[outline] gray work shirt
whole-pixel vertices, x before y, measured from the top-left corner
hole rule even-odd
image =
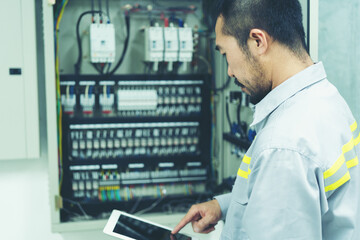
[[[326,73],[321,62],[309,67],[290,78],[274,89],[260,102],[255,107],[254,120],[252,124],[257,131],[257,135],[242,161],[238,170],[236,180],[231,193],[215,197],[220,204],[225,224],[220,239],[230,239],[273,240],[292,239],[317,240],[321,239],[340,240],[360,239],[360,168],[358,161],[360,150],[360,130],[348,106],[337,90],[326,78]]]

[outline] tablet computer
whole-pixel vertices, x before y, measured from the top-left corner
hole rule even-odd
[[[193,237],[178,233],[174,235],[170,233],[172,229],[171,229],[138,217],[118,210],[113,210],[103,231],[105,233],[123,240],[198,240]]]

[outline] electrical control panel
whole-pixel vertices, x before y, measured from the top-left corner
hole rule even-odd
[[[180,196],[194,198],[205,195],[209,190],[209,183],[211,178],[210,143],[210,132],[211,122],[209,77],[205,75],[197,75],[165,76],[139,76],[135,75],[117,76],[105,80],[98,76],[77,76],[78,80],[75,85],[74,75],[63,75],[61,81],[61,93],[64,99],[63,104],[64,115],[62,123],[62,164],[61,174],[63,182],[61,192],[64,207],[61,211],[61,220],[65,222],[77,220],[83,211],[96,220],[105,212],[109,212],[115,203],[118,208],[125,210],[143,208],[157,199],[165,198],[169,201]],[[65,104],[67,98],[74,99],[69,106]]]
[[[210,55],[205,56],[207,40],[202,47],[198,36],[207,36],[206,27],[201,26],[201,0],[191,3],[163,1],[159,4],[152,1],[128,2],[111,0],[94,4],[90,1],[58,1],[53,8],[55,54],[56,92],[56,121],[50,115],[46,117],[57,126],[47,128],[57,136],[51,146],[51,178],[56,187],[51,187],[52,213],[56,230],[73,229],[68,223],[76,222],[88,230],[93,222],[103,222],[114,208],[137,214],[147,212],[165,213],[175,210],[182,215],[192,204],[207,200],[213,196],[215,172],[211,162],[212,140],[211,90],[212,80],[208,74]]]

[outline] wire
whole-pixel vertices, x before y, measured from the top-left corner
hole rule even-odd
[[[103,74],[102,73],[101,67],[100,69],[99,66],[96,64],[98,63],[91,63],[92,65],[99,74]]]
[[[83,17],[88,14],[100,13],[100,11],[85,11],[87,12],[83,12],[79,17],[76,26],[76,33],[78,49],[78,57],[77,61],[74,66],[75,70],[75,74],[77,77],[80,73],[81,64],[82,60],[82,49],[80,35],[79,31],[80,25],[80,23]]]
[[[130,33],[130,18],[128,12],[125,12],[125,19],[126,29],[127,35],[125,39],[124,46],[121,56],[119,60],[115,66],[114,69],[109,72],[106,73],[107,77],[108,77],[114,74],[117,69],[119,68],[123,61],[128,48],[128,45]],[[110,68],[109,69],[110,71]]]
[[[77,206],[85,218],[87,219],[91,218],[84,210],[80,203],[66,198],[63,198],[64,201],[68,202]]]
[[[203,61],[207,66],[207,70],[208,74],[212,74],[212,70],[210,62],[204,57],[200,55],[197,56],[198,59]]]
[[[112,63],[108,63],[107,65],[107,69],[106,72],[108,73],[110,70]]]
[[[242,95],[239,99],[239,102],[237,108],[237,120],[238,126],[241,126],[241,119],[240,117],[241,113],[242,99]]]
[[[106,84],[104,84],[103,89],[103,95],[105,99],[107,96],[107,88]]]
[[[238,131],[241,137],[246,137],[246,135],[243,129],[243,124],[240,119],[241,105],[241,99],[240,102],[238,106],[237,107],[237,117]]]
[[[142,199],[142,196],[140,196],[135,203],[132,208],[129,212],[130,214],[134,213],[134,212],[140,203]]]
[[[112,22],[110,20],[109,2],[109,0],[106,0],[106,10],[108,19],[108,23]]]
[[[91,5],[92,17],[91,22],[94,23],[94,7],[95,3],[93,2],[96,0],[91,0]]]
[[[228,77],[226,83],[225,81],[224,85],[218,88],[215,87],[214,91],[216,91],[214,92],[220,91],[220,92],[224,90],[229,86],[231,79],[231,77]]]
[[[66,98],[69,99],[70,97],[70,85],[67,85],[66,90]]]
[[[231,132],[231,128],[232,126],[229,112],[229,108],[228,97],[226,97],[226,115],[228,123],[230,128],[230,132]]]
[[[59,9],[59,13],[55,16],[56,22],[54,23],[55,27],[55,64],[56,90],[57,112],[58,139],[58,164],[59,170],[58,174],[59,180],[59,194],[61,193],[63,178],[63,174],[62,167],[63,163],[62,148],[62,109],[61,102],[60,81],[59,58],[58,52],[59,50],[59,46],[58,37],[59,27],[65,8],[68,3],[69,0],[63,0],[60,5],[58,11]]]
[[[150,206],[149,207],[139,211],[134,214],[136,215],[140,215],[145,213],[151,210],[157,206],[166,196],[164,196],[158,199]]]
[[[99,11],[100,23],[104,22],[103,21],[102,12],[102,4],[101,0],[98,0]]]
[[[86,85],[85,90],[85,98],[88,99],[89,97],[89,85]]]

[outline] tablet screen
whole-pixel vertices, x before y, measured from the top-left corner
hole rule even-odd
[[[113,230],[115,232],[119,234],[123,235],[139,240],[191,240],[191,237],[186,236],[181,234],[172,235],[170,230],[165,229],[133,218],[129,217],[125,215],[121,214]]]

